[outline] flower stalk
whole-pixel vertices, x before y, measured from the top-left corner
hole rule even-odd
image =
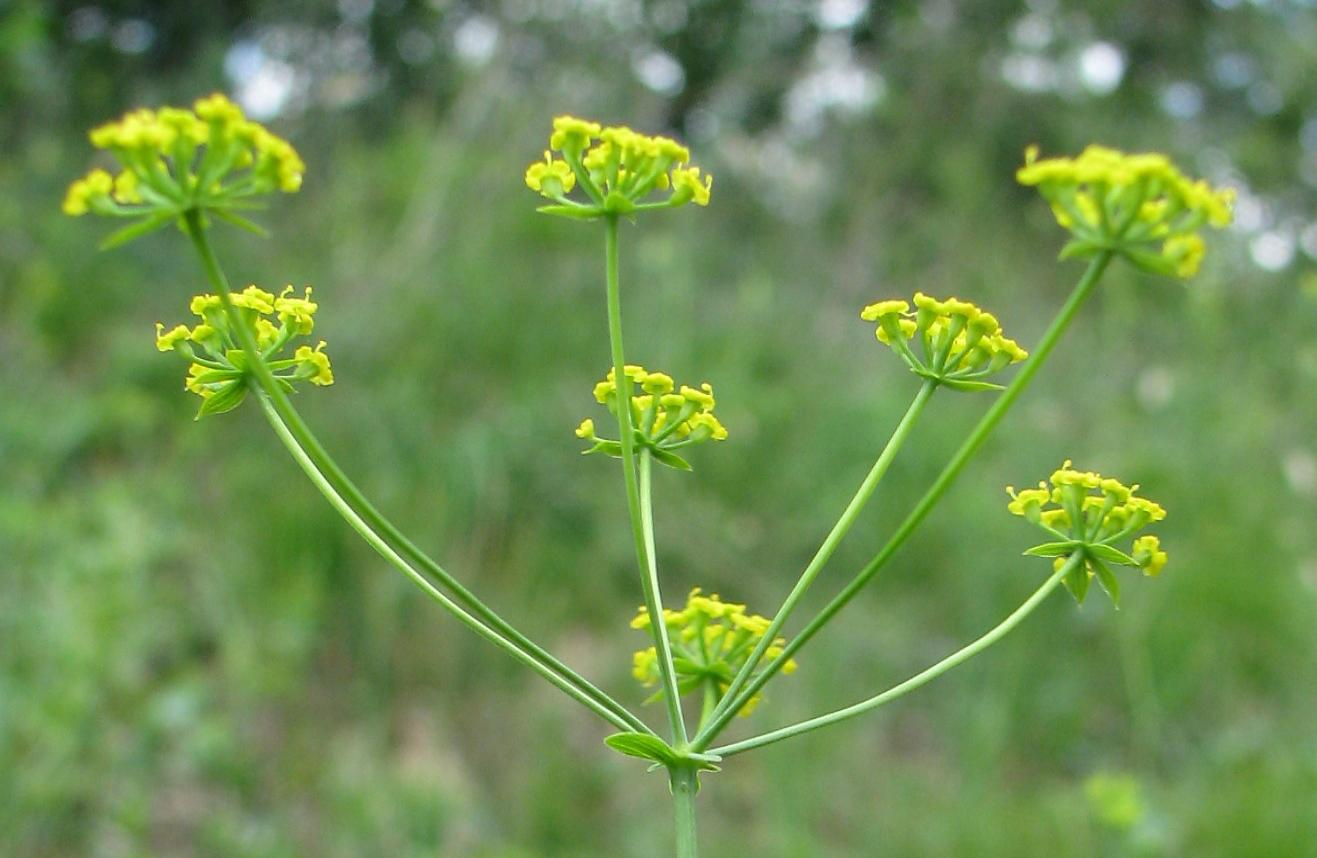
[[[692,743],[693,748],[702,752],[730,719],[727,714],[752,697],[806,643],[855,597],[858,592],[880,571],[935,506],[1042,367],[1073,320],[1096,287],[1112,258],[1111,251],[1100,251],[1094,256],[1070,295],[1019,372],[980,420],[924,495],[879,552],[828,605],[824,607],[784,649],[782,653],[748,683],[735,699],[724,699],[725,710],[709,722]]]
[[[331,505],[373,549],[415,583],[425,594],[445,608],[470,629],[526,665],[562,691],[620,729],[630,729],[628,722],[534,658],[511,641],[489,628],[438,589],[408,563],[374,531],[338,493],[315,465],[277,413],[268,396],[262,394],[257,397],[272,428],[299,466]]]
[[[239,346],[247,356],[250,371],[264,395],[263,405],[273,410],[301,452],[335,492],[372,533],[383,534],[407,556],[444,584],[478,619],[483,629],[490,631],[535,666],[540,673],[556,685],[558,676],[588,700],[590,708],[607,712],[606,720],[624,729],[653,734],[649,727],[621,704],[540,647],[489,608],[406,537],[373,506],[342,471],[301,418],[262,357],[249,328],[239,322],[228,281],[211,246],[200,211],[190,210],[183,215],[184,227],[200,260],[206,276],[231,320]],[[415,569],[398,567],[411,577]]]
[[[701,724],[696,743],[700,742],[699,736],[711,736],[741,708],[734,704],[747,683],[799,602],[852,527],[910,434],[937,386],[936,380],[926,379],[871,469],[776,613],[763,637],[746,663],[736,675],[718,705]],[[745,700],[753,699],[750,694]]]
[[[626,405],[632,398],[632,383],[626,372],[621,313],[618,250],[618,216],[610,213],[605,218],[605,258],[608,325],[611,351],[620,405],[616,410],[627,506],[646,607],[652,617],[663,616],[653,536],[652,516],[648,499],[642,500],[631,411]],[[666,625],[660,621],[651,624],[673,745],[685,747],[687,736]],[[645,495],[649,494],[650,457],[646,450],[639,463],[645,474]]]
[[[857,716],[897,699],[917,689],[982,652],[997,642],[1017,626],[1061,583],[1065,576],[1083,565],[1083,557],[1076,555],[1066,561],[1023,603],[995,627],[971,643],[914,676],[887,690],[855,704],[796,724],[713,749],[710,753],[724,758],[823,728]]]

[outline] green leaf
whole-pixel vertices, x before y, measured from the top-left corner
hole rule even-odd
[[[213,211],[217,209],[236,210],[267,210],[270,206],[265,202],[258,199],[230,198],[226,198],[219,201],[208,204],[208,208]]]
[[[1022,553],[1027,556],[1050,557],[1067,556],[1083,545],[1079,542],[1071,540],[1067,541],[1045,543],[1033,547]]]
[[[537,207],[536,211],[542,213],[580,220],[594,220],[601,216],[602,211],[595,207],[582,207],[556,204]]]
[[[921,364],[912,364],[907,359],[907,364],[911,365],[911,371],[915,374],[927,379],[939,382],[943,380],[942,376],[925,367]]]
[[[1104,563],[1100,560],[1094,560],[1093,562],[1098,582],[1110,597],[1114,606],[1119,610],[1120,604],[1120,587],[1118,579],[1114,572]]]
[[[612,191],[604,198],[604,210],[609,213],[623,215],[629,215],[635,211],[636,207],[634,202],[618,191]]]
[[[604,740],[605,744],[622,754],[638,758],[651,760],[668,767],[678,764],[680,757],[669,745],[658,738],[647,734],[635,732],[623,732],[610,735]]]
[[[651,448],[651,452],[655,459],[660,463],[679,470],[686,471],[694,470],[686,460],[672,452],[658,448]]]
[[[161,212],[147,217],[142,220],[113,232],[100,243],[99,250],[107,250],[116,248],[164,227],[174,220],[176,216],[176,212]]]
[[[1090,582],[1090,575],[1085,565],[1079,565],[1072,569],[1063,577],[1062,582],[1078,603],[1082,605],[1088,591]]]
[[[1154,274],[1165,276],[1175,276],[1177,265],[1159,254],[1137,248],[1125,246],[1118,251],[1137,267]]]
[[[215,217],[263,238],[267,238],[271,235],[265,228],[231,211],[221,208],[208,209]]]
[[[247,393],[247,386],[243,380],[239,379],[229,383],[204,400],[194,420],[199,420],[204,417],[227,412],[232,410],[242,403]]]
[[[1133,557],[1106,544],[1089,544],[1085,546],[1085,551],[1091,556],[1100,560],[1127,566],[1139,566]]]
[[[235,370],[220,370],[212,369],[201,373],[194,377],[192,380],[200,384],[211,384],[230,380],[242,377],[242,372]]]
[[[678,693],[685,694],[695,690],[701,686],[705,681],[705,676],[701,675],[688,676],[678,681]]]
[[[957,390],[969,392],[986,391],[1000,391],[1006,388],[1002,385],[987,382],[968,380],[948,379],[944,378],[941,382],[946,387]]]
[[[1102,245],[1093,242],[1080,239],[1073,239],[1065,244],[1059,254],[1058,259],[1065,260],[1092,256],[1103,249]]]
[[[621,443],[616,441],[599,440],[589,449],[582,451],[582,455],[587,455],[601,452],[615,458],[621,458]]]

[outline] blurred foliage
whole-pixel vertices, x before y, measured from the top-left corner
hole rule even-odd
[[[1045,475],[1064,457],[1142,482],[1171,512],[1162,531],[1173,561],[1161,580],[1131,582],[1122,613],[1056,598],[1002,645],[937,685],[870,717],[733,761],[700,796],[706,847],[712,855],[1317,855],[1317,740],[1311,721],[1317,677],[1317,293],[1299,288],[1317,256],[1317,13],[1301,0],[1115,2],[683,0],[450,2],[0,3],[0,391],[0,852],[8,856],[656,856],[669,840],[666,784],[601,746],[605,728],[450,621],[361,546],[287,461],[252,409],[194,425],[172,363],[153,349],[152,323],[176,317],[201,278],[183,243],[166,232],[113,254],[94,253],[100,225],[60,217],[62,187],[92,161],[84,129],[135,105],[185,100],[220,87],[271,114],[311,167],[304,192],[267,213],[274,241],[226,234],[219,244],[235,281],[314,283],[340,382],[299,400],[325,441],[380,505],[494,605],[591,676],[638,704],[628,673],[637,590],[614,468],[579,456],[572,431],[606,362],[599,230],[539,217],[520,179],[556,113],[569,111],[682,134],[717,177],[713,205],[625,231],[623,273],[631,356],[715,384],[732,442],[698,453],[695,476],[665,475],[656,490],[661,559],[670,597],[698,584],[771,612],[844,503],[917,386],[855,316],[863,302],[913,292],[960,293],[993,310],[1027,346],[1079,272],[1052,259],[1062,240],[1043,204],[1011,181],[1025,144],[1071,153],[1091,141],[1172,152],[1189,170],[1241,188],[1238,227],[1213,241],[1205,272],[1185,287],[1117,270],[1027,397],[922,531],[741,730],[769,727],[851,701],[912,673],[999,620],[1047,569],[1016,554],[1032,539],[1005,511],[1001,486]],[[985,405],[982,398],[942,394],[810,601],[819,605],[882,541]],[[1102,823],[1084,784],[1102,771],[1136,784],[1143,815],[1126,831]]]

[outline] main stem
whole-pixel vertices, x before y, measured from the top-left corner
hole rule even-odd
[[[616,388],[616,399],[625,489],[629,516],[644,598],[657,653],[661,680],[674,745],[685,747],[687,739],[672,655],[662,608],[652,536],[652,523],[647,513],[648,503],[642,504],[631,415],[631,382],[625,371],[625,356],[622,333],[618,254],[618,217],[611,214],[605,216],[607,314]],[[648,467],[648,456],[646,452],[644,466]]]
[[[538,662],[563,677],[587,696],[622,720],[628,729],[653,734],[646,724],[618,702],[528,638],[487,606],[403,534],[371,504],[322,446],[293,406],[265,363],[248,329],[239,323],[232,302],[228,281],[212,249],[199,213],[194,210],[184,215],[187,230],[208,279],[223,303],[258,383],[278,416],[310,461],[348,505],[367,525],[412,562],[440,581],[471,613]]]
[[[814,580],[830,559],[845,536],[850,530],[911,432],[917,420],[937,386],[935,381],[926,379],[868,474],[778,610],[767,629],[750,656],[735,676],[707,723],[703,724],[694,741],[696,747],[722,729],[738,710],[727,704],[738,694],[775,640],[784,624]]]
[[[784,647],[783,652],[750,681],[734,701],[723,700],[731,712],[738,711],[803,646],[847,604],[887,562],[931,511],[1045,363],[1061,337],[1096,286],[1112,257],[1111,251],[1104,251],[1095,256],[1037,345],[1032,356],[975,427],[915,507],[880,551],[852,580],[803,630]],[[703,750],[716,733],[706,729],[704,739],[693,744],[695,750]]]
[[[627,723],[567,681],[482,623],[438,589],[408,563],[376,533],[368,525],[335,490],[301,447],[281,419],[266,396],[258,392],[256,395],[274,431],[297,463],[334,508],[373,549],[408,577],[431,598],[450,611],[465,625],[534,670],[554,685],[621,730],[628,730]]]
[[[697,772],[692,766],[681,766],[670,773],[670,781],[674,804],[674,817],[676,833],[676,858],[698,858],[698,847],[695,810],[695,800],[698,789]]]
[[[843,721],[883,705],[913,691],[990,647],[1012,630],[1040,604],[1056,587],[1067,573],[1084,560],[1083,552],[1073,555],[1040,586],[1032,595],[1003,621],[975,641],[907,680],[879,694],[851,706],[787,727],[714,749],[710,752],[725,757],[770,744]]]

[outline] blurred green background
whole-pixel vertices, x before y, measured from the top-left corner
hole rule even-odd
[[[1171,511],[1160,531],[1172,562],[1160,580],[1128,580],[1124,610],[1055,596],[999,647],[935,685],[865,718],[734,760],[701,793],[701,831],[708,855],[1317,855],[1317,10],[1311,0],[1122,1],[606,0],[7,3],[0,4],[0,848],[4,856],[663,856],[671,839],[665,781],[601,746],[607,727],[457,625],[369,551],[299,475],[253,407],[196,424],[179,363],[155,352],[152,323],[181,321],[202,280],[180,237],[167,231],[109,254],[93,249],[110,225],[58,214],[63,187],[95,161],[84,130],[129,109],[225,90],[298,146],[310,167],[304,190],[264,214],[275,239],[215,233],[234,280],[314,285],[339,383],[298,399],[317,432],[379,505],[496,608],[626,701],[640,705],[628,668],[641,636],[626,627],[639,596],[615,463],[581,456],[572,428],[596,409],[589,391],[607,364],[599,228],[537,216],[521,172],[542,151],[551,116],[565,111],[681,136],[716,179],[712,206],[649,217],[622,235],[629,357],[715,386],[731,441],[696,453],[694,475],[662,473],[656,492],[660,558],[670,598],[698,584],[770,614],[854,489],[918,385],[856,315],[865,302],[922,290],[980,301],[1026,346],[1034,342],[1082,267],[1054,261],[1063,238],[1043,203],[1011,178],[1027,143],[1065,154],[1090,142],[1170,152],[1188,171],[1240,189],[1236,226],[1212,237],[1204,272],[1186,285],[1115,268],[1045,372],[920,532],[739,731],[757,731],[867,697],[994,625],[1046,574],[1046,563],[1018,556],[1037,537],[1004,510],[1003,484],[1036,481],[1064,458],[1140,483]],[[809,601],[821,605],[881,544],[989,400],[942,393]]]

